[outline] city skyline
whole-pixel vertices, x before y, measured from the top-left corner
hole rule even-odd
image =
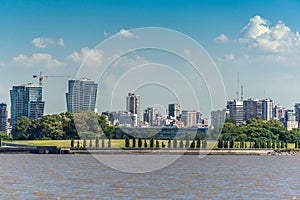
[[[20,2],[1,1],[0,21],[4,28],[0,35],[0,43],[7,48],[0,48],[0,67],[2,72],[0,82],[0,101],[6,102],[10,108],[9,90],[11,86],[20,83],[38,82],[32,78],[32,74],[42,71],[50,75],[68,75],[75,78],[81,63],[87,54],[93,57],[87,62],[101,63],[101,52],[94,50],[95,46],[114,34],[118,34],[128,38],[133,37],[128,30],[133,28],[149,26],[170,28],[183,33],[194,39],[206,49],[218,66],[225,85],[227,99],[233,99],[236,95],[236,73],[240,73],[240,84],[244,86],[244,97],[249,98],[270,98],[275,100],[276,104],[283,105],[287,108],[293,108],[294,104],[300,101],[300,96],[297,92],[297,86],[300,82],[295,75],[300,72],[299,65],[299,34],[300,26],[296,19],[300,18],[300,5],[298,1],[291,1],[287,3],[275,0],[254,2],[227,1],[223,3],[218,1],[189,1],[172,3],[172,9],[167,9],[169,5],[167,1],[135,2],[118,2],[119,9],[113,9],[115,3],[108,1],[85,4],[78,0],[71,3],[54,1],[46,4],[34,1]],[[45,114],[57,113],[67,109],[64,102],[67,85],[67,78],[47,79],[44,84],[44,99],[47,103],[45,109]],[[121,68],[133,62],[139,64],[147,61],[143,55],[128,59],[121,63]],[[141,106],[157,104],[165,105],[169,102],[176,102],[170,94],[165,102],[150,101]],[[209,95],[204,91],[202,102],[209,104]],[[104,102],[105,107],[98,107],[98,111],[106,111],[110,104]],[[155,88],[148,88],[153,97]],[[144,18],[140,18],[141,13],[149,13]],[[118,105],[125,105],[119,99]],[[186,87],[178,85],[179,89]],[[193,109],[190,105],[186,109]],[[71,23],[75,20],[78,24]],[[209,109],[204,112],[209,114]],[[131,87],[127,91],[133,91]],[[188,102],[191,106],[193,102]]]

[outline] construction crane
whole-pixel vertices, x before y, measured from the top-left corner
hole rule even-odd
[[[38,75],[33,75],[33,78],[39,78],[39,86],[42,87],[43,80],[44,78],[53,77],[68,77],[70,76],[65,76],[61,75],[57,76],[47,76],[49,75],[43,76],[43,72],[39,72],[41,73]]]

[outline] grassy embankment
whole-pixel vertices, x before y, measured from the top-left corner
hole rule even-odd
[[[36,146],[49,146],[66,147],[70,147],[71,141],[72,140],[16,140],[14,141],[3,141],[5,142],[17,144],[31,145]],[[125,140],[123,139],[112,139],[111,142],[111,147],[114,148],[124,148],[125,146]],[[217,146],[217,142],[215,141],[208,141],[207,144],[208,148],[216,148]],[[77,147],[78,141],[79,141],[79,146],[82,147],[83,145],[83,140],[78,140],[74,140],[74,146]],[[162,147],[162,143],[164,143],[167,148],[168,140],[159,140],[160,147]],[[295,148],[295,144],[293,143],[289,143],[288,145],[288,149],[293,149]],[[86,139],[86,146],[89,147],[90,145],[90,140]],[[95,140],[92,140],[92,147],[95,147]],[[105,140],[105,147],[109,146],[108,145],[108,140]],[[150,140],[147,140],[147,146],[150,147]],[[102,142],[103,141],[99,140],[99,146],[102,147]],[[130,140],[130,147],[132,147],[132,140]],[[142,147],[144,147],[144,140],[142,140]],[[136,139],[136,147],[138,147],[138,142]],[[249,143],[247,141],[246,145],[249,147]],[[177,145],[179,148],[179,142],[178,140]],[[154,147],[155,145],[155,140],[154,142]],[[185,145],[185,140],[184,143]]]

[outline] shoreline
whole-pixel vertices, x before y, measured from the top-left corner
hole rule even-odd
[[[0,149],[0,154],[99,154],[110,155],[125,154],[132,155],[136,154],[155,155],[260,155],[283,156],[300,156],[300,150],[284,149],[202,149],[204,148],[196,149],[175,149],[171,148],[159,149],[131,148],[122,148],[124,149],[116,148],[62,148],[55,146],[2,146]]]

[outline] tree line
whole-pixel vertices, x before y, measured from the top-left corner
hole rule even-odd
[[[253,118],[246,121],[241,125],[236,125],[235,120],[227,119],[222,127],[222,131],[217,144],[218,148],[287,148],[289,143],[294,143],[296,148],[300,148],[300,133],[299,129],[287,130],[285,128],[281,122],[277,120],[263,120],[259,118]]]

